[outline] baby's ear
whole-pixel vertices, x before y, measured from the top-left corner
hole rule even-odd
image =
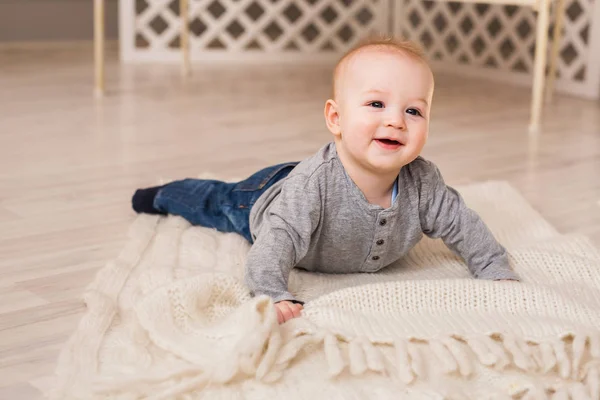
[[[333,99],[328,99],[325,105],[324,113],[327,126],[330,131],[333,135],[337,137],[341,135],[341,130],[339,120],[340,119],[338,109],[338,105]]]

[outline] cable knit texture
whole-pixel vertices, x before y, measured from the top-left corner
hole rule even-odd
[[[492,282],[472,279],[464,263],[439,241],[425,238],[400,262],[375,274],[325,275],[295,270],[290,278],[290,292],[307,301],[302,317],[279,326],[271,299],[263,296],[252,298],[243,283],[244,265],[249,246],[241,237],[190,225],[181,218],[141,215],[132,224],[127,245],[117,259],[105,266],[85,292],[87,311],[61,353],[56,370],[56,386],[48,395],[50,399],[249,399],[565,399],[600,399],[600,253],[585,237],[560,235],[546,222],[505,182],[492,182],[458,188],[468,205],[480,214],[500,242],[508,249],[512,265],[523,282]]]

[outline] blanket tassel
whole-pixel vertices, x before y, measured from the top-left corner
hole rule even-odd
[[[546,374],[554,368],[557,364],[557,360],[555,356],[553,348],[550,344],[544,342],[539,345],[543,362],[542,372]]]
[[[329,367],[329,372],[331,376],[337,376],[342,372],[345,367],[345,363],[343,358],[342,353],[338,345],[338,339],[332,334],[327,334],[324,339],[324,348],[325,356],[327,360]]]
[[[425,365],[419,349],[416,344],[408,342],[407,344],[407,348],[411,361],[412,370],[416,375],[418,377],[425,377],[426,373],[425,369]]]
[[[300,351],[306,346],[310,344],[318,343],[324,338],[320,335],[308,334],[304,334],[298,336],[291,340],[282,347],[276,361],[276,365],[287,365],[291,360],[295,358]]]
[[[569,378],[571,370],[571,364],[566,351],[565,344],[564,340],[560,340],[552,343],[552,344],[559,368],[559,373],[562,378],[565,379]]]
[[[574,337],[572,348],[573,357],[572,368],[572,375],[574,378],[578,378],[580,370],[580,365],[584,355],[587,343],[587,336],[583,335],[578,335]]]
[[[411,367],[411,362],[408,350],[408,346],[406,342],[402,340],[397,340],[394,344],[396,355],[396,360],[398,375],[399,379],[405,384],[409,384],[413,382],[415,378],[415,376]]]
[[[554,400],[569,400],[570,397],[568,392],[567,390],[563,388],[558,388],[552,396],[551,399]]]
[[[443,343],[442,341],[433,339],[429,342],[429,346],[432,351],[440,362],[443,371],[448,374],[453,372],[457,370],[458,366],[457,362],[452,354]]]
[[[308,345],[313,344],[317,344],[323,341],[324,337],[323,334],[302,334],[295,337],[280,347],[279,346],[274,363],[270,364],[270,368],[265,370],[265,374],[262,380],[265,382],[273,382],[281,378],[283,374],[282,370],[285,370],[291,361]]]
[[[593,358],[598,359],[600,359],[600,334],[596,333],[594,333],[589,335],[589,340],[590,352]]]
[[[444,344],[450,352],[458,365],[458,370],[461,375],[467,377],[471,375],[473,371],[473,368],[468,354],[463,348],[463,344],[454,338],[451,337],[443,339]]]
[[[485,343],[480,340],[476,338],[468,338],[467,343],[469,347],[473,352],[481,363],[486,366],[493,366],[499,361],[499,357],[491,351]]]
[[[591,400],[585,387],[582,383],[577,383],[573,385],[572,385],[570,389],[571,398],[574,400]]]
[[[585,381],[589,392],[592,399],[600,399],[600,372],[596,367],[592,367],[588,372]]]
[[[349,344],[349,361],[350,371],[352,375],[360,375],[364,373],[367,369],[366,359],[363,346],[360,339],[353,339]]]
[[[497,359],[496,363],[494,365],[495,369],[502,370],[507,367],[510,363],[505,347],[503,346],[491,337],[486,335],[480,336],[481,342],[486,345],[489,350]]]
[[[532,361],[530,357],[527,353],[527,343],[520,343],[520,340],[515,337],[511,335],[505,335],[503,342],[505,347],[513,357],[514,363],[517,367],[525,371],[529,371],[533,369]]]
[[[547,398],[545,391],[544,391],[539,388],[532,385],[511,395],[513,399],[528,400],[546,400]]]
[[[283,340],[280,333],[276,330],[269,338],[267,345],[267,349],[256,371],[256,377],[261,380],[267,381],[268,372],[270,371],[274,364],[275,364],[278,352],[281,348]],[[269,379],[273,379],[275,377],[269,377]]]
[[[367,368],[372,371],[381,373],[385,372],[385,367],[382,355],[379,349],[375,346],[366,338],[361,340],[363,348],[366,358]]]

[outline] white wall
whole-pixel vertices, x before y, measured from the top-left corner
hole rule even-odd
[[[20,41],[69,40],[90,40],[93,36],[93,0],[0,0],[0,42]],[[106,34],[108,38],[118,38],[118,32],[118,0],[105,0],[106,8]]]

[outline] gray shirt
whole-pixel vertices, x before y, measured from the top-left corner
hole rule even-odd
[[[286,178],[274,184],[255,202],[250,215],[250,228],[255,241],[248,255],[246,269],[246,283],[255,295],[266,294],[276,302],[284,300],[296,300],[288,290],[288,278],[292,268],[297,267],[310,271],[332,273],[375,272],[402,258],[422,237],[423,233],[432,238],[441,238],[448,247],[465,260],[472,275],[480,279],[519,279],[509,266],[506,250],[499,244],[477,214],[466,206],[459,193],[445,184],[439,171],[434,164],[420,157],[402,168],[398,177],[398,196],[388,209],[370,203],[346,172],[337,154],[335,144],[330,143],[296,166]]]

